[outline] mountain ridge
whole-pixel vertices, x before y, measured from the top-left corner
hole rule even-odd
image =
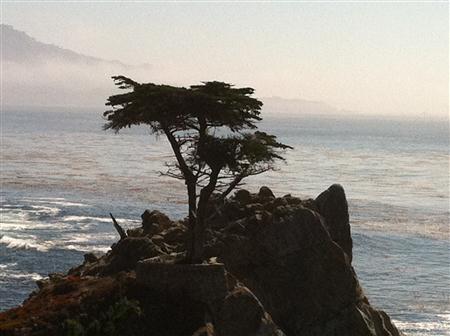
[[[27,33],[16,29],[11,25],[5,24],[1,24],[2,52],[2,60],[17,63],[29,63],[33,64],[51,61],[63,61],[95,66],[102,63],[107,63],[124,68],[145,67],[151,67],[147,63],[136,65],[130,65],[118,60],[110,60],[83,54],[57,45],[39,41]]]

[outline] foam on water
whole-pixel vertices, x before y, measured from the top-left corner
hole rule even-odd
[[[39,274],[35,273],[16,273],[10,272],[8,273],[0,273],[0,283],[1,281],[2,276],[3,277],[7,279],[25,279],[29,280],[36,281],[43,279],[44,277]]]
[[[12,249],[34,249],[38,251],[43,252],[47,251],[54,246],[54,243],[50,241],[38,241],[36,237],[30,237],[26,239],[21,238],[17,238],[4,235],[0,237],[0,244],[3,244]]]
[[[104,222],[109,223],[111,222],[111,218],[105,217],[98,217],[80,216],[65,216],[63,219],[63,221],[77,222]]]
[[[5,269],[12,267],[17,266],[17,263],[8,263],[6,264],[0,264],[0,270]]]
[[[7,263],[5,264],[0,264],[0,283],[6,283],[11,281],[11,279],[18,280],[28,280],[35,281],[43,279],[43,276],[37,273],[24,273],[18,270],[17,268],[18,264],[16,263]]]
[[[88,205],[81,203],[69,202],[64,200],[64,198],[59,198],[58,200],[52,199],[46,199],[38,200],[34,200],[35,203],[39,203],[52,204],[65,207],[67,206],[74,207],[72,206],[80,207],[84,207]],[[31,199],[29,198],[23,198],[26,199]]]
[[[64,248],[68,250],[72,250],[84,252],[98,252],[105,253],[109,251],[111,246],[107,245],[92,245],[86,246],[88,245],[72,244],[68,243]]]

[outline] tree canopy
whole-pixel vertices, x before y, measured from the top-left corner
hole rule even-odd
[[[103,113],[107,120],[103,128],[117,131],[135,125],[147,125],[154,134],[165,134],[175,155],[175,161],[167,164],[168,170],[162,174],[184,180],[187,187],[189,208],[189,221],[191,237],[188,247],[188,253],[191,261],[200,261],[202,256],[205,225],[206,206],[213,192],[220,192],[223,198],[240,184],[245,177],[262,173],[275,168],[274,164],[276,160],[283,160],[282,151],[291,147],[278,142],[275,136],[255,130],[260,117],[262,102],[251,96],[255,91],[251,88],[236,88],[230,84],[216,81],[207,82],[187,88],[149,83],[139,83],[123,76],[114,76],[115,85],[128,92],[108,97],[106,105],[113,108]]]

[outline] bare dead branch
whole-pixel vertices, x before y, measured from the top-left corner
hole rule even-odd
[[[127,238],[127,235],[123,228],[118,224],[116,220],[112,214],[111,212],[110,215],[110,216],[113,222],[114,227],[117,231],[119,233],[120,237],[121,240]]]

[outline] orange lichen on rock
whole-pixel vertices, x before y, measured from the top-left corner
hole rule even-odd
[[[87,276],[83,277],[70,275],[56,280],[47,280],[36,294],[32,294],[24,303],[22,306],[0,313],[0,333],[9,335],[22,334],[26,335],[28,331],[35,330],[43,326],[55,323],[55,321],[64,321],[65,318],[69,318],[76,315],[80,310],[81,305],[97,301],[103,301],[109,297],[114,296],[121,291],[121,281],[117,281],[117,277],[97,277]],[[133,279],[132,275],[128,274],[124,279]],[[18,329],[22,331],[17,333]]]

